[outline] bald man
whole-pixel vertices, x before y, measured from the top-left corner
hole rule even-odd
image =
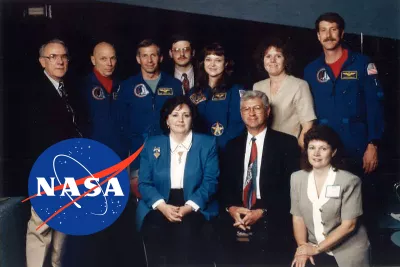
[[[83,83],[83,88],[80,90],[83,95],[83,104],[86,108],[86,118],[83,122],[84,133],[84,137],[98,141],[106,145],[112,149],[122,158],[126,158],[128,152],[125,153],[123,142],[122,114],[118,111],[118,106],[114,104],[118,97],[119,87],[119,82],[112,76],[116,67],[117,61],[116,51],[112,45],[106,42],[100,42],[94,47],[93,52],[90,58],[94,67],[92,72],[88,75]]]

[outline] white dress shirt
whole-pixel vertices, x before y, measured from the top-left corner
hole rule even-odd
[[[184,183],[184,173],[188,151],[190,150],[192,143],[192,130],[182,143],[178,143],[173,140],[170,135],[170,148],[171,154],[170,169],[171,189],[183,189]],[[194,211],[198,211],[199,207],[196,203],[189,199],[185,204],[190,205]],[[165,203],[165,200],[161,199],[155,202],[152,206],[154,210],[161,203]]]
[[[191,89],[192,88],[194,87],[194,70],[192,65],[191,68],[186,72],[181,72],[177,69],[175,67],[174,77],[181,81],[182,83],[183,79],[182,74],[185,73],[186,73],[189,81],[189,85]]]
[[[62,97],[62,95],[60,91],[59,90],[59,81],[57,81],[51,77],[50,77],[48,73],[44,70],[45,75],[46,75],[57,91],[60,96]]]
[[[326,179],[318,197],[317,190],[314,177],[314,173],[315,172],[311,171],[308,177],[308,181],[307,194],[310,201],[312,203],[313,209],[314,234],[318,242],[318,244],[325,240],[324,232],[324,228],[321,211],[322,206],[330,199],[326,194],[327,192],[327,187],[334,185],[336,176],[336,172],[333,171],[332,167],[328,171],[328,176]],[[330,251],[325,252],[333,257],[333,253]]]
[[[257,199],[261,199],[260,186],[259,188],[260,180],[260,173],[262,158],[263,149],[265,136],[266,136],[267,128],[266,128],[256,136],[253,136],[256,138],[257,154],[257,169],[256,184],[257,182],[256,191],[256,195]],[[249,161],[251,152],[252,143],[251,139],[254,137],[248,132],[246,143],[246,147],[244,163],[243,185],[243,190],[244,188],[247,174]]]

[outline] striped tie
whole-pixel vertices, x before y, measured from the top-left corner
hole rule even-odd
[[[251,207],[255,205],[256,201],[256,190],[257,182],[256,184],[257,168],[257,153],[256,138],[253,137],[251,140],[252,142],[250,157],[247,172],[244,189],[243,192],[243,203],[245,208],[251,209]]]

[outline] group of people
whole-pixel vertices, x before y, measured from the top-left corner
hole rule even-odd
[[[148,39],[141,41],[137,47],[136,58],[141,70],[138,74],[120,82],[112,77],[118,60],[112,44],[101,42],[95,46],[91,58],[94,67],[79,89],[72,90],[62,82],[68,68],[68,49],[61,40],[51,40],[40,48],[39,61],[44,70],[42,77],[43,90],[33,94],[26,105],[29,110],[27,137],[32,159],[36,157],[49,146],[62,140],[75,137],[91,138],[109,146],[123,159],[145,144],[140,156],[130,167],[131,187],[135,207],[136,227],[144,241],[149,265],[156,266],[162,263],[185,264],[234,261],[244,264],[261,263],[267,264],[286,263],[298,267],[327,262],[333,266],[370,266],[369,243],[366,231],[359,219],[363,212],[361,182],[378,167],[378,150],[383,131],[383,92],[377,77],[377,68],[368,57],[352,51],[342,43],[345,25],[343,18],[335,13],[324,13],[315,21],[316,32],[324,53],[305,68],[303,80],[290,75],[292,59],[286,45],[280,39],[271,39],[263,48],[259,62],[270,78],[255,83],[251,91],[231,81],[233,63],[220,43],[212,43],[203,49],[198,65],[193,62],[195,51],[190,40],[182,36],[174,36],[168,53],[175,65],[173,76],[161,71],[160,64],[163,59],[158,44]],[[32,208],[32,216],[28,224],[27,241],[27,265],[34,267],[43,266],[50,249],[52,266],[61,266],[62,247],[66,236],[43,226],[39,232],[34,229],[42,222]],[[213,259],[206,257],[210,252],[208,243],[215,235],[218,242]],[[205,225],[212,225],[212,231],[204,238]],[[346,172],[340,163],[345,163],[351,172]]]

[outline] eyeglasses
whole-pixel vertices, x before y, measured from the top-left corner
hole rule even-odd
[[[186,47],[182,48],[175,48],[171,49],[172,52],[176,54],[180,54],[181,52],[185,53],[189,53],[191,50],[191,48],[189,47]]]
[[[264,107],[260,105],[255,105],[257,106],[249,107],[247,106],[240,109],[242,113],[248,114],[249,113],[252,111],[257,114],[259,114],[263,112],[264,111]]]
[[[69,58],[67,54],[51,54],[48,56],[41,56],[41,57],[46,58],[52,63],[54,63],[58,60],[56,59],[60,59],[65,62],[69,61]]]

